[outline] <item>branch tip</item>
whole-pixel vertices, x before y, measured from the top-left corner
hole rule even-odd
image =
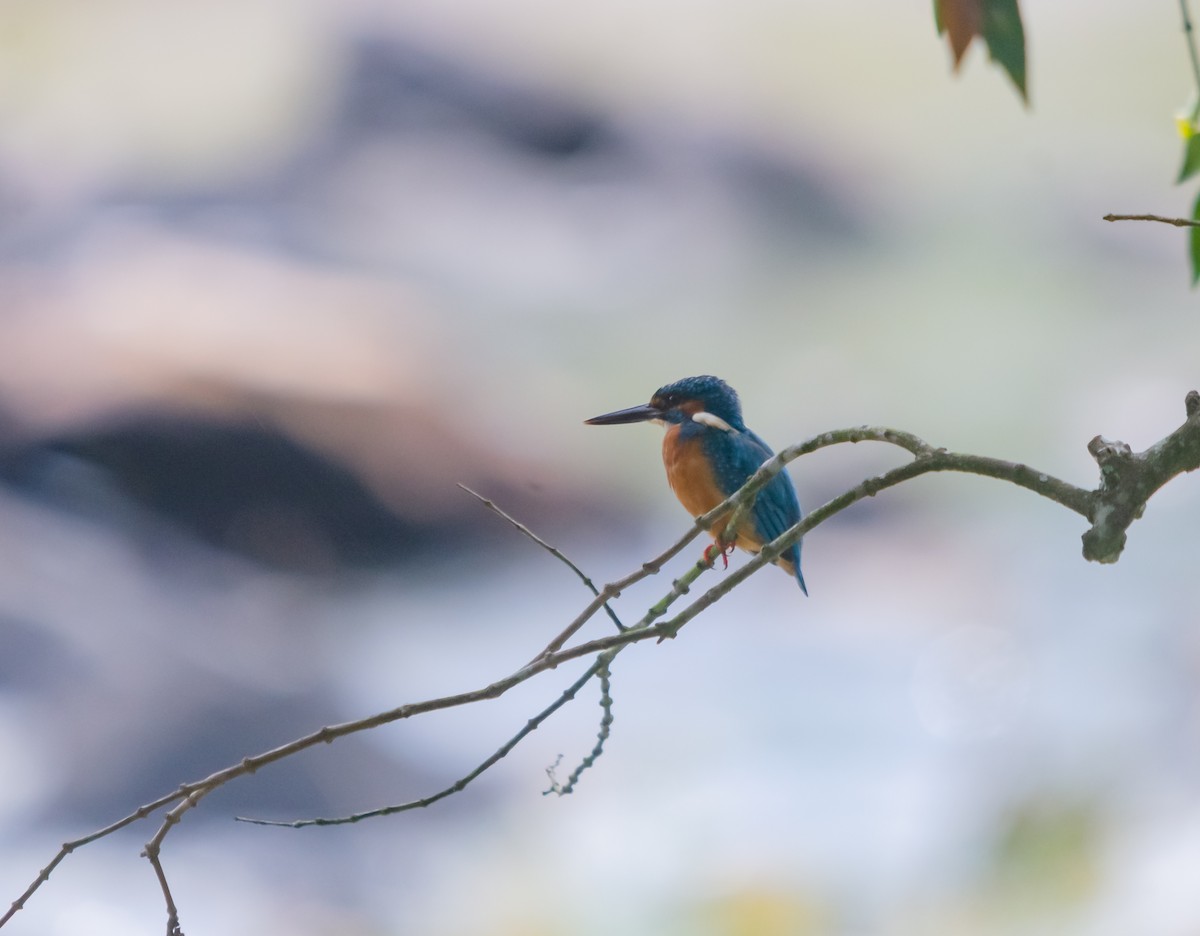
[[[1184,218],[1174,218],[1151,214],[1110,214],[1103,216],[1102,220],[1111,222],[1122,221],[1146,221],[1157,222],[1178,227],[1200,227],[1200,221]]]

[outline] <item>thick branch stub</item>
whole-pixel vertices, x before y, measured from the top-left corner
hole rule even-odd
[[[1087,448],[1089,452],[1097,462],[1103,474],[1114,472],[1119,469],[1120,461],[1132,457],[1132,449],[1128,444],[1120,441],[1109,441],[1100,436],[1096,436],[1089,443]]]
[[[1147,501],[1159,488],[1176,475],[1200,468],[1200,393],[1193,390],[1185,397],[1186,420],[1177,430],[1143,452],[1135,454],[1127,443],[1109,441],[1097,435],[1088,445],[1088,450],[1096,461],[1101,473],[1101,485],[1092,495],[1092,527],[1082,536],[1084,557],[1092,562],[1111,563],[1117,561],[1126,543],[1128,527],[1143,514]]]

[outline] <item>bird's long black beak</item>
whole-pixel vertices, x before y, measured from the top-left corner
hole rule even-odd
[[[636,406],[601,415],[585,420],[585,424],[596,425],[610,425],[634,423],[662,418],[663,412],[658,408],[648,404]]]

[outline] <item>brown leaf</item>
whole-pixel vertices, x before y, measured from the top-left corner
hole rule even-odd
[[[984,0],[935,0],[935,14],[940,32],[948,33],[948,38],[954,58],[954,65],[957,69],[968,47],[975,36],[981,34],[982,29]]]

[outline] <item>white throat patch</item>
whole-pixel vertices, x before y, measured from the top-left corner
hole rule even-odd
[[[705,411],[693,413],[691,417],[693,421],[730,433],[734,431],[732,426],[720,417]]]

